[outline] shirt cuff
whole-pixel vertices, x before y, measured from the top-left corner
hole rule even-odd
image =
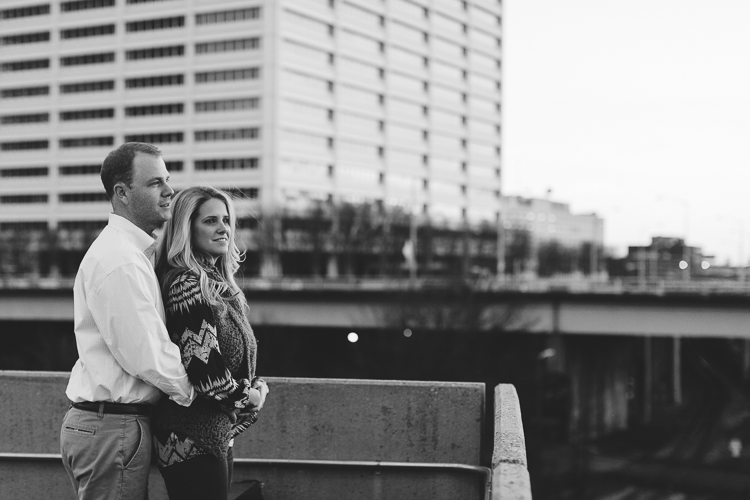
[[[179,405],[187,407],[190,406],[194,399],[196,398],[197,394],[192,384],[189,384],[189,392],[187,397],[179,396],[181,397],[171,396],[169,398]]]

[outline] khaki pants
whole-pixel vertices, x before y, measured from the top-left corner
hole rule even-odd
[[[151,460],[151,433],[150,416],[105,414],[81,410],[70,407],[63,420],[60,439],[63,464],[71,480],[79,500],[107,499],[132,500],[143,500],[147,498],[148,482]]]

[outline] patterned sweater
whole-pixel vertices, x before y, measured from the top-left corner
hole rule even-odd
[[[183,407],[166,398],[162,398],[154,412],[152,423],[156,431],[170,431],[189,437],[206,451],[220,458],[226,457],[230,440],[248,428],[257,418],[257,412],[242,412],[236,422],[230,412],[234,409],[242,409],[248,405],[252,379],[255,373],[257,343],[243,310],[244,302],[241,298],[222,293],[227,310],[208,304],[201,292],[198,276],[191,270],[177,276],[170,286],[165,300],[167,328],[172,341],[180,347],[183,364],[198,395],[189,407]],[[206,269],[209,279],[221,282],[221,278],[214,269]]]

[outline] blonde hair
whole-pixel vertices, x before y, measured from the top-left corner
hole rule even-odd
[[[198,276],[202,293],[208,303],[224,309],[228,290],[232,299],[238,297],[244,302],[244,297],[234,277],[245,254],[240,251],[236,243],[236,216],[231,197],[224,191],[208,186],[195,186],[183,190],[176,194],[172,201],[172,218],[165,223],[162,234],[157,244],[156,257],[156,273],[162,286],[164,297],[176,276],[190,270]],[[217,258],[215,266],[223,281],[219,282],[208,277],[205,267],[210,260],[209,256],[196,251],[192,244],[192,226],[202,205],[212,199],[218,199],[224,203],[227,209],[231,231],[228,253]]]

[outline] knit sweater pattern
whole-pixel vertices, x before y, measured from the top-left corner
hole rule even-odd
[[[250,426],[257,418],[257,412],[243,412],[236,421],[230,416],[232,410],[245,408],[249,402],[250,382],[255,374],[257,342],[244,312],[245,302],[241,297],[222,292],[224,307],[208,303],[201,291],[199,278],[194,271],[186,271],[174,278],[166,297],[166,323],[171,340],[180,347],[183,364],[198,395],[189,407],[180,406],[164,396],[157,405],[151,422],[155,430],[169,431],[188,436],[206,451],[220,458],[226,458],[230,440]],[[214,269],[206,269],[209,279],[222,284],[222,279]]]

